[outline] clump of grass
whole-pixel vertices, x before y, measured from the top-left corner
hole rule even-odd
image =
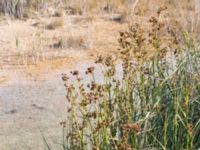
[[[65,38],[65,44],[67,48],[74,49],[87,49],[87,50],[92,48],[93,46],[93,38],[94,26],[92,24],[88,24],[87,26],[88,27],[83,30],[79,28],[76,27],[78,26],[70,25],[69,24],[68,30],[68,34]],[[88,19],[86,18],[81,18],[79,21],[81,20],[84,21],[84,19]],[[77,22],[78,24],[78,20],[74,21],[73,22],[73,23]]]
[[[85,1],[77,0],[68,0],[70,1],[66,1],[65,5],[66,3],[66,12],[67,14],[76,15],[82,15],[83,14],[84,4],[85,6]]]
[[[119,53],[119,60],[121,61],[123,73],[121,79],[116,77],[116,61],[110,56],[97,58],[96,63],[103,68],[104,80],[103,84],[98,83],[94,75],[95,67],[89,67],[85,73],[91,78],[91,82],[85,85],[78,71],[72,71],[71,74],[77,79],[75,84],[69,82],[69,78],[65,73],[62,78],[67,92],[66,97],[69,103],[68,112],[68,122],[62,123],[67,130],[67,134],[64,146],[65,149],[100,149],[104,150],[119,149],[166,149],[198,149],[200,146],[200,80],[199,76],[200,74],[200,52],[193,38],[183,31],[181,35],[177,35],[176,30],[167,28],[159,19],[162,11],[157,11],[157,17],[153,17],[148,21],[152,28],[148,31],[143,30],[139,24],[131,26],[127,32],[121,32],[119,42],[120,46]],[[169,30],[162,36],[165,29]]]
[[[61,11],[56,11],[53,16],[58,17],[62,17],[63,16],[63,12],[60,10]]]
[[[72,15],[81,15],[82,13],[82,11],[80,7],[74,7],[76,8],[69,6],[65,9],[67,9],[66,13]]]
[[[20,18],[22,17],[22,14],[24,2],[21,0],[1,0],[0,3],[0,13],[12,15],[15,17]]]
[[[85,37],[81,35],[71,35],[67,37],[67,47],[72,48],[86,48],[87,47]]]
[[[59,49],[60,48],[64,48],[65,46],[64,40],[62,39],[60,39],[60,40],[56,42],[52,45],[49,46],[52,48]]]
[[[63,19],[54,19],[53,21],[49,23],[46,27],[47,28],[45,29],[54,30],[63,26],[64,24],[64,23]]]

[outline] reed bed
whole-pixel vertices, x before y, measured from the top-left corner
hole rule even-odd
[[[68,81],[69,77],[64,73],[62,77],[66,91],[66,98],[69,104],[67,121],[61,122],[63,129],[63,149],[84,150],[94,149],[99,150],[108,150],[117,149],[121,150],[142,149],[170,149],[177,150],[184,149],[191,150],[200,148],[200,56],[199,45],[185,30],[178,30],[174,27],[167,27],[161,21],[160,16],[164,9],[159,9],[156,16],[149,19],[150,30],[142,29],[139,24],[131,25],[128,31],[121,32],[119,42],[120,46],[119,50],[119,54],[115,60],[112,56],[102,57],[100,55],[96,61],[97,65],[101,67],[104,77],[104,83],[100,84],[94,76],[95,67],[89,67],[85,73],[91,78],[91,82],[86,85],[82,80],[77,70],[70,72],[77,80],[75,84]],[[116,64],[120,61],[122,65],[123,74],[121,79],[116,78]]]

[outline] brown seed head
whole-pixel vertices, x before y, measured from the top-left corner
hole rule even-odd
[[[134,123],[128,123],[123,126],[124,130],[128,131],[133,130],[137,133],[141,132],[141,128],[138,124]]]
[[[71,71],[71,74],[75,76],[77,76],[79,73],[79,71],[75,70],[76,71]]]
[[[62,74],[62,79],[63,81],[67,81],[69,78],[66,74]]]
[[[168,8],[166,7],[168,6],[164,6],[160,7],[157,11],[158,16],[159,15]]]
[[[86,74],[93,74],[93,73],[95,69],[95,67],[89,67],[86,72]]]
[[[99,55],[101,56],[98,56],[96,61],[94,62],[97,63],[102,63],[103,61],[103,56]]]
[[[60,125],[64,127],[62,128],[65,128],[67,124],[66,121],[60,122]]]

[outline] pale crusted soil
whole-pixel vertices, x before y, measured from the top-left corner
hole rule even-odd
[[[61,80],[61,73],[68,72],[73,69],[82,69],[87,60],[94,60],[97,55],[104,55],[116,53],[116,50],[118,46],[117,39],[120,31],[126,28],[127,24],[123,24],[97,17],[88,20],[77,16],[65,16],[61,18],[64,22],[63,26],[54,30],[45,29],[45,25],[57,18],[50,18],[30,19],[25,21],[13,20],[4,20],[0,22],[0,106],[0,150],[31,149],[44,149],[44,145],[43,136],[45,136],[53,148],[59,148],[62,138],[62,128],[58,123],[66,119],[66,103],[64,86]],[[84,47],[71,47],[64,46],[59,48],[52,46],[60,40],[67,41],[68,37],[72,35],[79,35],[81,32],[87,40],[84,42],[91,45]]]

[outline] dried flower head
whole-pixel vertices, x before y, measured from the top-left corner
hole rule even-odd
[[[62,74],[62,80],[64,81],[68,81],[69,77],[65,74]]]
[[[67,123],[66,121],[62,121],[61,123],[60,121],[60,125],[64,128],[66,127]]]
[[[163,6],[161,7],[157,10],[157,14],[160,15],[163,11],[167,10],[167,6]]]
[[[95,67],[89,67],[86,72],[86,74],[93,74],[93,73],[95,69]]]
[[[103,61],[103,56],[99,55],[101,56],[98,56],[95,62],[96,63],[102,63]]]
[[[79,75],[79,71],[77,70],[73,70],[75,71],[71,71],[71,74],[75,76]]]
[[[141,132],[141,126],[140,128],[139,124],[135,123],[128,123],[124,125],[123,128],[126,132],[127,131],[133,130],[137,133]]]

